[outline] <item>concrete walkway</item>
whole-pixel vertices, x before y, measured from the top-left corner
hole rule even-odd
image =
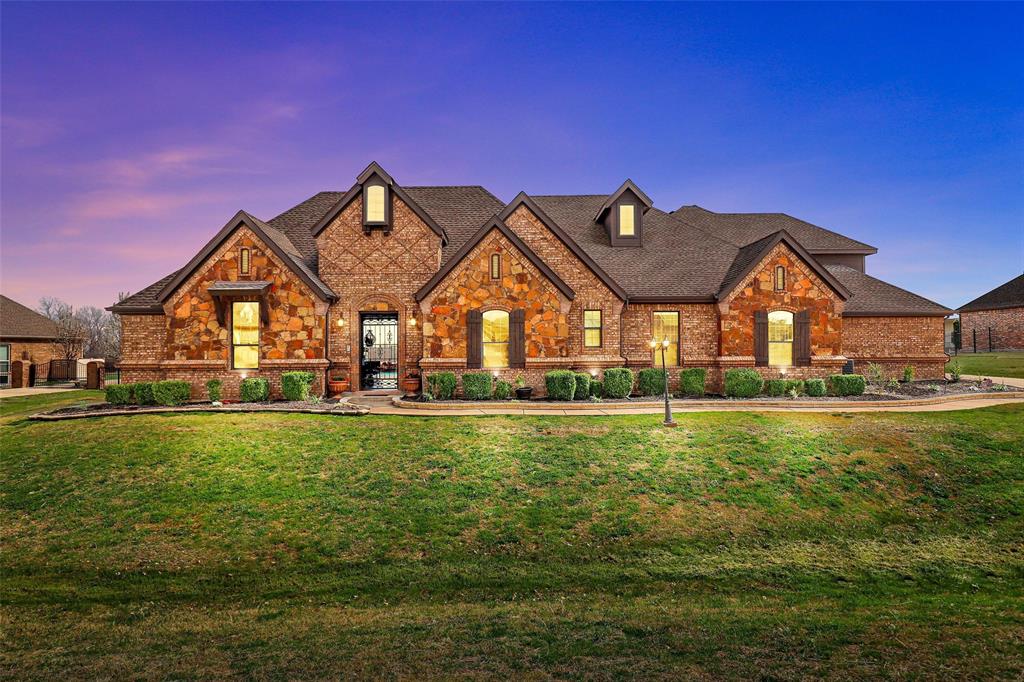
[[[726,402],[712,405],[689,405],[678,400],[672,403],[672,414],[727,411],[732,412],[816,412],[820,413],[887,412],[923,412],[968,410],[1004,404],[1024,404],[1024,397],[991,397],[926,404],[913,404],[901,405],[890,402],[878,405],[850,406],[834,403],[825,403],[813,406],[781,406],[777,404],[766,404],[762,406],[752,402],[738,404]],[[475,407],[444,409],[412,409],[396,407],[392,403],[391,397],[376,396],[351,399],[352,403],[368,407],[373,415],[436,416],[530,415],[541,416],[598,416],[663,414],[663,407],[607,408],[602,407],[562,409],[556,408],[528,409],[505,406],[499,407]]]
[[[60,392],[77,391],[84,390],[68,386],[70,387],[56,387],[52,388],[44,387],[20,388],[4,389],[0,391],[0,400],[7,398],[20,397],[56,393]]]
[[[983,379],[990,379],[996,384],[1005,384],[1006,386],[1020,389],[1024,389],[1024,378],[999,377],[971,375],[962,375],[960,379],[971,381],[980,381]]]

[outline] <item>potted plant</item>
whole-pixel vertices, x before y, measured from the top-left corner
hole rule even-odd
[[[420,375],[415,371],[409,371],[402,382],[402,389],[408,394],[415,394],[419,392],[420,388]]]
[[[328,382],[328,391],[333,397],[350,390],[350,383],[348,378],[343,373],[330,378]]]
[[[532,395],[533,388],[525,385],[525,380],[522,375],[518,375],[515,380],[515,387],[516,398],[520,400],[529,400]]]

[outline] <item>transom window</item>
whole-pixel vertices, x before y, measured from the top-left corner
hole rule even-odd
[[[774,284],[775,291],[783,291],[786,287],[786,270],[784,266],[780,265],[775,267]]]
[[[635,206],[632,204],[619,204],[619,236],[631,237],[635,235]]]
[[[665,351],[665,362],[667,366],[678,366],[679,362],[679,313],[675,311],[665,311],[663,312],[654,312],[652,320],[652,339],[660,343],[665,339],[669,339],[669,344]],[[657,367],[661,365],[661,347],[655,347],[653,351],[652,360]]]
[[[583,318],[584,334],[584,347],[600,347],[602,344],[602,310],[585,310]]]
[[[237,301],[232,303],[232,361],[234,369],[254,369],[259,367],[259,339],[260,303]]]
[[[490,262],[490,277],[493,279],[501,279],[501,255],[496,253],[491,255]]]
[[[240,274],[245,275],[250,275],[250,267],[251,253],[249,248],[245,247],[240,250],[239,263]]]
[[[770,366],[788,367],[792,365],[793,359],[794,316],[791,312],[779,310],[768,312],[768,360]]]
[[[382,223],[386,221],[386,191],[384,186],[380,185],[370,185],[365,188],[366,212],[366,221],[372,223]]]
[[[509,313],[501,310],[487,310],[482,315],[482,367],[487,368],[504,368],[509,366]]]

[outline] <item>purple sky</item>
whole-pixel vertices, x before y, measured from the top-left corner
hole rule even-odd
[[[665,211],[693,202],[716,211],[783,211],[875,245],[881,251],[868,259],[868,272],[955,307],[1024,271],[1024,4],[787,5],[213,4],[4,3],[2,12],[2,150],[0,154],[0,290],[30,306],[46,294],[80,305],[110,305],[119,291],[136,291],[181,266],[240,208],[267,219],[320,190],[346,190],[370,160],[377,160],[403,184],[482,184],[506,202],[522,189],[530,193],[599,193],[613,191],[628,175]]]

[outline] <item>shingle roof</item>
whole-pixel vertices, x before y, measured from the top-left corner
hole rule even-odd
[[[698,206],[682,206],[671,214],[719,238],[738,246],[743,246],[780,230],[784,230],[795,238],[810,252],[845,252],[857,251],[869,253],[877,252],[876,248],[832,231],[782,213],[716,213]]]
[[[504,204],[486,189],[480,186],[415,186],[402,188],[445,230],[449,239],[448,243],[442,250],[442,264],[446,263],[486,222],[503,208]]]
[[[27,338],[50,339],[57,337],[57,325],[52,320],[5,296],[0,295],[0,337],[7,338]]]
[[[594,221],[594,217],[609,195],[556,195],[532,197],[541,208],[571,236],[573,240],[633,298],[668,298],[712,300],[739,251],[738,247],[694,228],[655,208],[651,208],[643,217],[643,245],[638,247],[612,247],[604,226]]]
[[[909,316],[944,316],[953,311],[941,305],[918,295],[868,275],[848,266],[830,264],[825,266],[832,275],[851,291],[851,295],[845,303],[844,316],[869,316],[873,315],[886,316],[898,315]]]
[[[1024,273],[1015,278],[971,301],[958,309],[958,312],[968,312],[982,310],[989,310],[1016,307],[1024,307]]]
[[[171,281],[181,270],[169,274],[150,285],[120,301],[107,309],[110,310],[115,307],[124,312],[130,312],[130,309],[137,309],[141,310],[152,309],[157,313],[160,309],[160,304],[158,300],[158,295],[167,283]]]

